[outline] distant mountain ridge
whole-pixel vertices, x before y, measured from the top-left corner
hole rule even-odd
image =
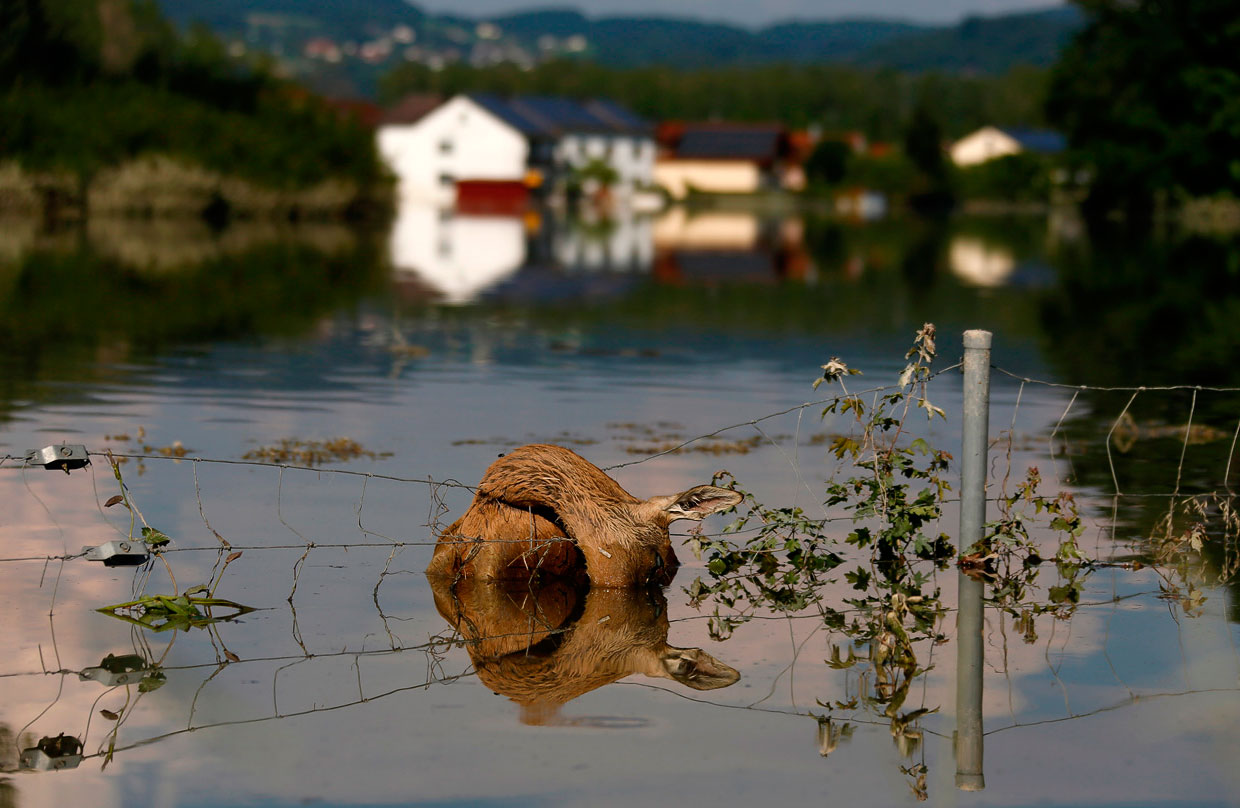
[[[953,26],[912,32],[876,43],[854,60],[861,64],[913,71],[936,70],[1000,73],[1018,63],[1042,66],[1053,65],[1066,42],[1083,24],[1083,19],[1076,7],[1067,6],[1044,11],[1016,13],[997,17],[970,17]]]
[[[1017,64],[1048,66],[1083,23],[1081,12],[1070,6],[991,17],[970,17],[955,25],[935,26],[874,18],[825,21],[790,20],[755,30],[732,25],[665,16],[629,17],[611,16],[591,17],[570,8],[546,8],[481,18],[428,13],[405,0],[159,0],[164,12],[180,26],[201,20],[225,37],[271,51],[289,60],[303,59],[294,72],[319,69],[305,60],[319,58],[353,74],[382,72],[406,60],[437,67],[459,61],[482,66],[508,61],[525,67],[550,58],[584,58],[609,67],[665,66],[689,70],[778,63],[842,63],[911,71],[941,70],[998,74]],[[320,48],[310,55],[305,43],[317,38]],[[339,54],[334,53],[322,41],[340,43]]]
[[[668,17],[608,17],[590,18],[573,10],[544,10],[511,14],[489,19],[509,35],[532,43],[544,35],[563,37],[579,35],[588,40],[592,57],[600,63],[621,68],[657,64],[681,67],[716,67],[725,65],[782,62],[848,61],[862,55],[869,47],[905,34],[929,32],[933,29],[909,23],[875,19],[857,19],[823,22],[788,21],[754,31],[731,25]]]

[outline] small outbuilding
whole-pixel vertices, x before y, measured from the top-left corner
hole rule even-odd
[[[998,158],[1019,153],[1054,154],[1062,152],[1066,146],[1065,138],[1059,133],[1051,130],[986,126],[956,141],[949,151],[954,164],[960,167],[974,166]]]
[[[664,188],[673,198],[682,199],[692,190],[711,193],[745,194],[768,190],[796,188],[797,150],[787,130],[779,124],[701,123],[689,124],[670,122],[661,126],[658,135],[660,153],[655,165],[655,182]]]

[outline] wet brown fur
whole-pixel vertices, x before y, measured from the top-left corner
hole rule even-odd
[[[469,510],[440,535],[427,575],[457,578],[475,576],[490,580],[521,578],[537,570],[549,575],[571,575],[580,570],[582,561],[593,585],[624,587],[669,579],[678,564],[669,536],[668,524],[678,518],[699,519],[739,503],[739,493],[702,485],[678,494],[641,500],[625,491],[615,480],[573,451],[553,445],[533,444],[516,449],[494,462],[485,472]]]

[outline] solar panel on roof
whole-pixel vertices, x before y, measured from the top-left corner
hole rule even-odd
[[[629,133],[645,133],[650,131],[651,127],[649,123],[626,108],[613,102],[603,99],[594,99],[587,104],[587,108],[596,115],[607,121],[616,129]]]
[[[645,133],[650,128],[647,123],[619,105],[608,102],[593,101],[587,106],[566,98],[542,96],[524,96],[508,99],[489,94],[472,94],[468,96],[481,106],[525,135],[554,137],[567,133]]]
[[[474,102],[527,136],[548,135],[555,133],[549,131],[546,125],[527,114],[524,114],[507,101],[496,96],[488,94],[477,94],[469,96]]]
[[[761,159],[771,159],[777,156],[779,137],[777,132],[762,130],[691,130],[685,132],[677,147],[676,152],[679,157]]]
[[[1066,146],[1065,138],[1060,133],[1050,130],[1046,130],[1019,128],[1011,128],[1002,130],[1017,141],[1026,149],[1030,151],[1048,154],[1053,154],[1063,151]]]

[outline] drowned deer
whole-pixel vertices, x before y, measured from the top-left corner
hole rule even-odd
[[[669,580],[678,563],[669,538],[669,523],[681,519],[700,520],[738,505],[743,497],[735,491],[703,484],[677,494],[640,499],[627,492],[607,474],[571,450],[554,445],[534,444],[520,447],[496,460],[485,472],[469,509],[440,536],[426,574],[453,578],[468,577],[497,580],[527,577],[536,570],[552,575],[570,575],[579,570],[581,559],[592,586],[631,587],[661,578]]]
[[[617,724],[614,719],[562,717],[562,705],[588,692],[633,674],[672,680],[699,691],[728,687],[740,679],[739,672],[699,648],[681,648],[668,644],[669,624],[666,600],[660,589],[585,588],[560,579],[532,587],[527,582],[485,581],[476,577],[453,580],[431,578],[437,611],[462,635],[478,678],[488,688],[511,699],[520,707],[520,721],[530,725]]]

